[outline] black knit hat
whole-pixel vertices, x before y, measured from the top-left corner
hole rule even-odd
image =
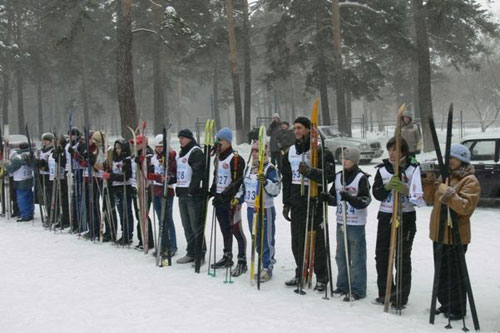
[[[184,137],[189,139],[194,140],[194,137],[192,131],[188,129],[183,129],[178,132],[178,137]]]
[[[299,116],[299,117],[295,119],[294,124],[297,123],[299,123],[303,125],[308,129],[310,129],[311,122],[310,122],[309,118],[303,116]]]
[[[72,135],[81,136],[81,132],[79,128],[75,127],[73,127],[72,129],[71,127],[70,135]]]

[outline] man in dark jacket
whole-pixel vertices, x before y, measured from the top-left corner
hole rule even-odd
[[[203,194],[201,190],[201,184],[203,176],[205,172],[205,155],[195,140],[192,132],[188,129],[179,130],[178,136],[181,148],[177,158],[177,179],[176,194],[178,197],[180,214],[184,230],[187,243],[187,252],[185,256],[177,260],[177,264],[182,264],[194,262],[196,255],[197,241],[203,237],[202,209],[203,199]],[[201,257],[203,262],[206,249],[204,246]]]
[[[280,149],[278,145],[278,141],[281,131],[281,121],[279,116],[276,112],[273,116],[273,120],[266,131],[266,135],[270,137],[269,148],[271,155],[271,163],[278,166],[277,162],[279,159]]]
[[[334,158],[330,151],[325,148],[325,164],[323,168],[321,150],[318,151],[318,168],[310,168],[310,137],[311,127],[310,120],[305,117],[298,117],[294,123],[294,127],[296,139],[295,145],[291,146],[286,156],[283,160],[282,180],[283,186],[283,214],[286,219],[291,222],[292,250],[296,263],[295,276],[284,284],[291,287],[298,286],[302,272],[306,228],[309,184],[310,181],[316,181],[321,188],[322,173],[325,169],[328,183],[334,180],[335,174],[335,165]],[[317,282],[315,290],[323,292],[328,282],[324,233],[322,229],[323,216],[322,209],[317,206],[315,216],[308,216],[313,221],[316,232],[315,245],[316,243],[314,270]],[[309,204],[313,205],[319,204],[317,198],[313,198]],[[304,179],[304,191],[301,191],[301,179]]]

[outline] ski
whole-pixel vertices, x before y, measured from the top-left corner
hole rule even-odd
[[[329,282],[330,295],[333,296],[333,279],[331,263],[330,239],[329,234],[328,208],[328,202],[323,202],[323,209],[324,229],[323,227],[324,234],[324,238],[326,253],[327,267],[327,271]],[[328,185],[326,173],[325,160],[325,138],[320,134],[321,145],[322,165],[323,170],[322,175],[322,191],[326,193],[328,192]],[[329,299],[328,294],[328,288],[325,288],[325,294],[323,298],[327,301]]]
[[[314,221],[316,205],[311,202],[316,201],[318,197],[318,183],[312,180],[309,180],[307,204],[307,217],[305,229],[305,234],[303,258],[300,276],[298,286],[295,292],[302,295],[306,293],[303,290],[304,284],[307,284],[308,288],[312,288],[312,276],[314,269],[315,246],[316,232],[314,229]],[[320,99],[318,98],[313,102],[311,116],[310,147],[310,165],[313,169],[318,167],[318,132],[317,130]]]
[[[70,230],[72,231],[75,229],[74,224],[74,219],[72,206],[73,204],[73,197],[74,193],[73,182],[73,166],[71,161],[70,161],[68,170],[67,171],[67,186],[68,208],[69,214]],[[69,131],[68,133],[70,137],[71,135],[72,123],[72,111],[70,111],[68,122],[69,127]]]
[[[4,181],[5,173],[5,169],[3,163],[5,156],[4,150],[5,148],[4,142],[4,138],[2,134],[2,129],[0,126],[0,159],[2,162],[0,165],[0,193],[1,191],[0,197],[2,201],[2,211],[0,215],[0,216],[4,217],[6,213],[5,196],[5,185]]]
[[[261,250],[259,254],[258,263],[257,287],[260,291],[260,280],[262,260],[262,253],[263,231],[264,229],[262,225],[264,218],[264,183],[259,180],[257,194],[255,199],[252,229],[252,247],[250,269],[250,280],[252,284],[255,278],[255,254],[257,247],[257,235],[259,235],[261,241],[260,248]],[[258,177],[260,178],[264,173],[265,143],[265,128],[262,124],[259,130],[258,142],[259,152],[258,150],[259,158]]]
[[[198,273],[200,272],[202,252],[205,241],[205,229],[208,210],[208,203],[209,199],[208,194],[209,189],[210,173],[210,164],[211,158],[210,156],[213,144],[214,125],[214,121],[209,119],[205,122],[204,142],[204,146],[203,150],[205,158],[205,172],[202,183],[203,198],[202,209],[201,225],[202,230],[196,242],[195,272]]]
[[[168,178],[169,173],[168,171],[170,163],[169,158],[170,142],[170,138],[168,135],[171,125],[170,123],[168,131],[164,126],[163,129],[163,141],[162,143],[164,156],[162,161],[163,165],[163,191],[162,198],[160,219],[159,223],[161,224],[162,228],[166,228],[167,239],[167,256],[164,260],[161,253],[162,233],[159,229],[157,243],[156,261],[156,265],[161,267],[164,266],[172,266],[172,255],[170,249],[170,239],[169,220],[166,215],[167,211],[168,199],[167,201],[168,193]]]
[[[393,271],[395,251],[398,230],[400,225],[400,195],[398,191],[393,190],[392,194],[393,198],[393,210],[391,222],[391,233],[389,253],[385,296],[384,303],[384,312],[388,312],[390,304],[393,281]],[[406,104],[402,104],[399,108],[397,116],[397,123],[395,135],[396,139],[396,155],[394,165],[394,175],[399,175],[400,171],[401,141],[401,127],[402,115],[406,108]]]
[[[4,186],[5,197],[6,209],[6,214],[7,220],[11,218],[12,211],[10,191],[10,176],[8,172],[4,171],[5,173],[3,178]],[[5,123],[3,133],[4,134],[4,138],[7,138],[6,142],[3,146],[3,157],[5,161],[7,164],[10,158],[9,153],[9,146],[8,139],[10,134],[9,129],[9,125]]]
[[[435,253],[435,271],[432,296],[431,301],[431,311],[429,321],[433,325],[436,312],[436,304],[437,292],[439,285],[439,275],[441,272],[443,244],[443,236],[445,225],[449,218],[451,221],[451,226],[454,244],[459,248],[458,255],[460,270],[465,281],[467,298],[469,302],[474,328],[477,332],[480,327],[469,275],[465,258],[465,253],[462,246],[461,238],[458,226],[458,220],[456,212],[443,204],[441,206],[439,227],[438,244]],[[434,122],[432,118],[428,119],[431,131],[432,138],[438,161],[441,178],[444,183],[449,176],[449,167],[448,163],[450,154],[453,111],[453,105],[450,106],[448,117],[445,158],[445,162],[443,160]],[[464,331],[468,329],[465,326],[465,319],[463,319],[464,323]]]
[[[42,193],[43,189],[41,185],[39,169],[34,162],[34,154],[33,150],[32,143],[29,131],[28,124],[25,124],[25,131],[28,143],[29,149],[29,163],[33,168],[34,172],[35,184],[35,193],[37,197],[42,224],[43,226],[45,223],[45,218],[44,207],[46,207],[46,204],[43,199]]]

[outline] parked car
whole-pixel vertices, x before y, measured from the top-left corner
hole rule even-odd
[[[489,134],[483,133],[464,137],[461,141],[461,143],[468,147],[471,153],[471,164],[473,164],[475,169],[475,173],[481,185],[481,197],[479,202],[479,206],[488,207],[498,207],[500,203],[500,164],[498,163],[500,158],[500,134]]]
[[[359,139],[350,137],[338,130],[338,128],[334,126],[318,126],[319,131],[325,138],[325,144],[334,155],[337,160],[340,164],[342,147],[357,147],[360,151],[360,163],[369,163],[372,159],[377,158],[382,156],[383,152],[380,142],[373,140]]]

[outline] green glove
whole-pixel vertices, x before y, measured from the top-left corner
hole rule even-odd
[[[398,176],[397,177],[396,175],[392,177],[389,183],[391,189],[392,189],[404,195],[408,195],[409,191],[409,187],[400,180]]]

